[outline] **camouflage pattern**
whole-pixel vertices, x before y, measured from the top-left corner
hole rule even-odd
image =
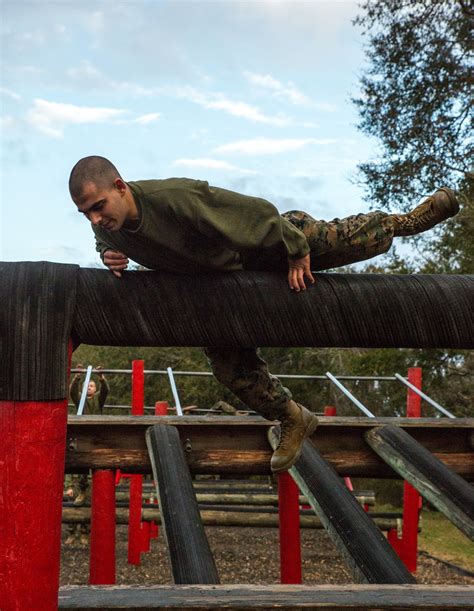
[[[394,225],[391,215],[378,211],[350,216],[343,219],[336,218],[331,221],[316,220],[305,212],[297,211],[290,211],[281,215],[304,233],[311,249],[311,269],[315,271],[325,270],[362,261],[384,253],[390,248],[394,235]]]
[[[394,223],[391,216],[379,211],[350,216],[343,219],[336,218],[328,222],[315,219],[305,212],[293,210],[281,215],[303,232],[311,249],[311,270],[318,271],[356,263],[386,252],[390,248],[394,235]],[[245,404],[268,420],[280,420],[286,409],[287,401],[292,398],[290,391],[282,385],[278,378],[270,374],[266,362],[259,357],[257,349],[247,348],[208,348],[204,349],[214,374],[217,379],[228,388]],[[286,258],[280,253],[255,251],[244,256],[244,268],[250,270],[287,271],[288,265]]]
[[[286,403],[292,396],[289,390],[282,385],[278,378],[270,374],[267,364],[258,354],[258,350],[251,348],[224,348],[208,347],[203,349],[208,359],[215,377],[228,388],[245,404],[269,420],[279,420],[285,411]]]

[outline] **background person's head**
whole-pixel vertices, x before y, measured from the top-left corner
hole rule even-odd
[[[89,398],[89,399],[93,397],[97,391],[97,389],[95,381],[91,380],[92,381],[89,381],[87,392],[87,398]]]

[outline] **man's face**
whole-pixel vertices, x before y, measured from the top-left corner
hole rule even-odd
[[[94,381],[90,381],[88,385],[87,393],[87,397],[90,398],[96,393],[96,385]]]
[[[86,182],[80,197],[74,200],[79,212],[85,215],[86,217],[93,225],[102,227],[108,231],[118,231],[129,217],[130,214],[125,195],[126,191],[126,185],[119,179],[116,180],[111,188],[98,187],[94,182]]]

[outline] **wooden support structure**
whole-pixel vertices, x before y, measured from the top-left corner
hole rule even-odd
[[[305,440],[301,455],[289,472],[307,498],[343,557],[357,583],[399,584],[416,582],[413,577],[403,564],[384,536],[361,506],[329,463],[325,461],[310,441]],[[278,444],[278,430],[275,426],[269,432],[269,440],[273,448]]]
[[[170,424],[176,427],[186,452],[187,462],[192,473],[202,474],[269,475],[271,451],[266,436],[269,422],[259,417],[214,416],[210,417],[143,416],[138,417],[106,416],[69,416],[68,421],[68,438],[66,460],[66,472],[86,472],[88,468],[120,468],[122,472],[151,473],[151,465],[145,441],[145,429],[156,424]],[[366,443],[364,435],[369,429],[387,424],[393,424],[403,428],[454,471],[469,481],[474,481],[473,441],[474,418],[445,419],[324,417],[312,437],[313,442],[323,457],[330,462],[340,475],[354,477],[394,478],[394,472]]]
[[[274,608],[280,611],[294,611],[298,609],[352,611],[356,609],[401,610],[422,609],[426,611],[472,610],[474,588],[469,586],[409,585],[327,585],[315,586],[293,585],[226,585],[163,586],[143,587],[118,586],[98,588],[89,588],[81,586],[70,586],[59,588],[59,609],[74,609],[84,611],[103,609],[132,609],[136,611],[158,610],[209,611],[220,609],[233,610],[269,610]]]
[[[472,540],[474,539],[474,488],[459,476],[448,469],[444,464],[425,448],[414,440],[407,432],[393,426],[386,426],[373,429],[366,435],[367,441],[371,446],[395,471],[415,488],[463,532]]]
[[[202,524],[190,474],[178,432],[175,427],[158,424],[147,430],[146,439],[156,484],[165,535],[167,540],[174,582],[180,584],[218,584],[219,579],[213,556]]]
[[[233,526],[262,527],[278,527],[279,523],[278,512],[274,510],[266,510],[250,508],[234,508],[230,511],[219,508],[199,508],[202,523],[206,526],[220,526],[229,527]],[[90,523],[91,511],[89,507],[63,507],[62,514],[62,523]],[[372,519],[380,530],[386,531],[396,528],[402,517],[401,513],[394,512],[385,514],[379,513],[370,514]],[[323,526],[319,518],[305,511],[300,513],[300,528],[322,529]],[[147,522],[155,521],[161,525],[161,516],[158,507],[147,506],[142,509],[141,516],[142,521]],[[116,508],[116,524],[128,524],[129,512],[127,508]]]

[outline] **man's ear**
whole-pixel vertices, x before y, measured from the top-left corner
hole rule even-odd
[[[114,181],[113,186],[120,192],[118,193],[124,194],[126,191],[127,186],[126,184],[121,178],[117,177]]]

